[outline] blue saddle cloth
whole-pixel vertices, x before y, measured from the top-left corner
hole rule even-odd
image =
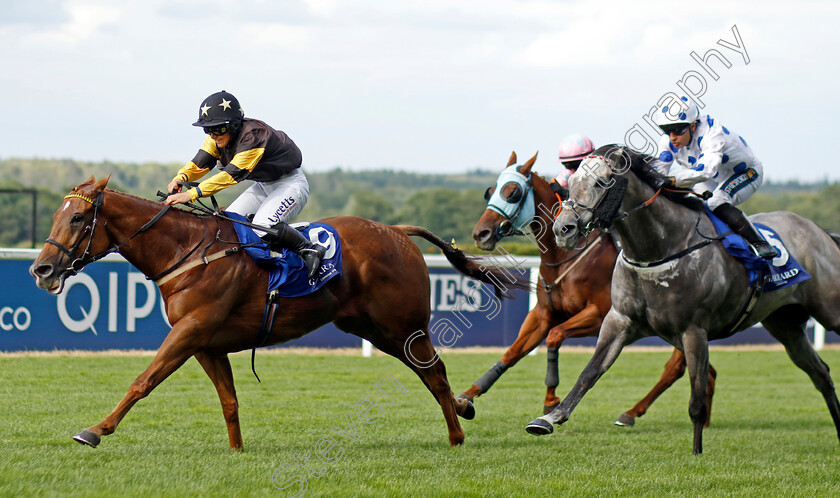
[[[740,236],[732,232],[730,228],[707,208],[706,212],[715,227],[718,236],[726,234],[721,242],[728,253],[740,261],[748,271],[751,286],[764,274],[769,272],[769,277],[764,286],[764,291],[772,291],[810,279],[810,275],[787,250],[778,234],[773,229],[758,223],[753,223],[770,244],[777,250],[777,257],[771,260],[766,260],[755,255],[747,242]]]
[[[310,240],[328,248],[318,274],[310,281],[305,263],[295,252],[285,248],[280,252],[270,251],[265,243],[248,227],[234,222],[234,227],[240,242],[244,244],[259,243],[258,245],[246,247],[245,251],[256,263],[269,271],[268,291],[277,290],[279,295],[285,297],[300,297],[315,292],[332,279],[339,276],[342,265],[342,253],[339,235],[334,227],[320,223],[306,223],[302,233]],[[234,220],[249,221],[244,217],[235,213],[225,212],[227,216]]]

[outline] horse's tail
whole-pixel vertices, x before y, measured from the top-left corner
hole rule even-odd
[[[446,242],[425,228],[407,225],[393,225],[392,227],[400,230],[410,236],[418,236],[430,242],[442,250],[446,258],[455,269],[467,276],[488,284],[493,285],[496,298],[513,297],[512,289],[530,290],[530,278],[521,274],[521,269],[515,268],[507,268],[489,263],[489,258],[485,258],[469,255],[451,244]]]

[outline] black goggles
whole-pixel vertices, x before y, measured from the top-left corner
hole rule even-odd
[[[667,135],[674,134],[678,136],[682,135],[688,131],[690,124],[681,123],[677,124],[673,124],[660,126],[660,129]]]
[[[203,127],[204,132],[209,135],[211,134],[216,135],[222,135],[228,132],[231,127],[227,124],[220,125],[207,127]]]

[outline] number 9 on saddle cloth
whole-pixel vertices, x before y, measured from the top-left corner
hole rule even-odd
[[[342,263],[341,243],[338,233],[332,226],[321,223],[297,223],[290,225],[299,230],[309,240],[324,247],[326,251],[319,272],[311,279],[307,278],[307,266],[297,253],[285,248],[280,252],[270,251],[266,243],[255,234],[251,228],[239,223],[234,223],[234,227],[240,242],[246,245],[245,251],[256,263],[269,271],[269,280],[267,292],[276,290],[280,297],[300,297],[315,292],[333,278],[339,276]],[[237,213],[225,212],[226,216],[236,221],[249,221]]]

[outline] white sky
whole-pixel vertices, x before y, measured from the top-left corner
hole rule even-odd
[[[33,157],[140,162],[184,162],[191,159],[204,137],[200,129],[189,125],[197,118],[199,104],[208,95],[224,88],[238,97],[246,113],[288,133],[303,150],[305,170],[388,168],[421,172],[461,172],[476,168],[501,169],[514,149],[523,160],[539,150],[538,170],[545,175],[557,172],[556,154],[560,139],[573,131],[587,134],[598,144],[624,141],[625,133],[637,123],[646,129],[642,117],[667,91],[681,92],[675,83],[689,71],[699,71],[706,79],[705,111],[745,137],[762,161],[769,180],[840,180],[836,157],[840,47],[840,2],[777,1],[631,2],[575,2],[512,0],[282,0],[215,1],[211,0],[0,0],[0,87],[5,113],[0,140],[0,157]],[[712,80],[689,55],[716,48],[732,64],[728,69],[717,59],[710,62],[720,79]],[[717,41],[736,43],[732,25],[736,26],[750,61]]]

